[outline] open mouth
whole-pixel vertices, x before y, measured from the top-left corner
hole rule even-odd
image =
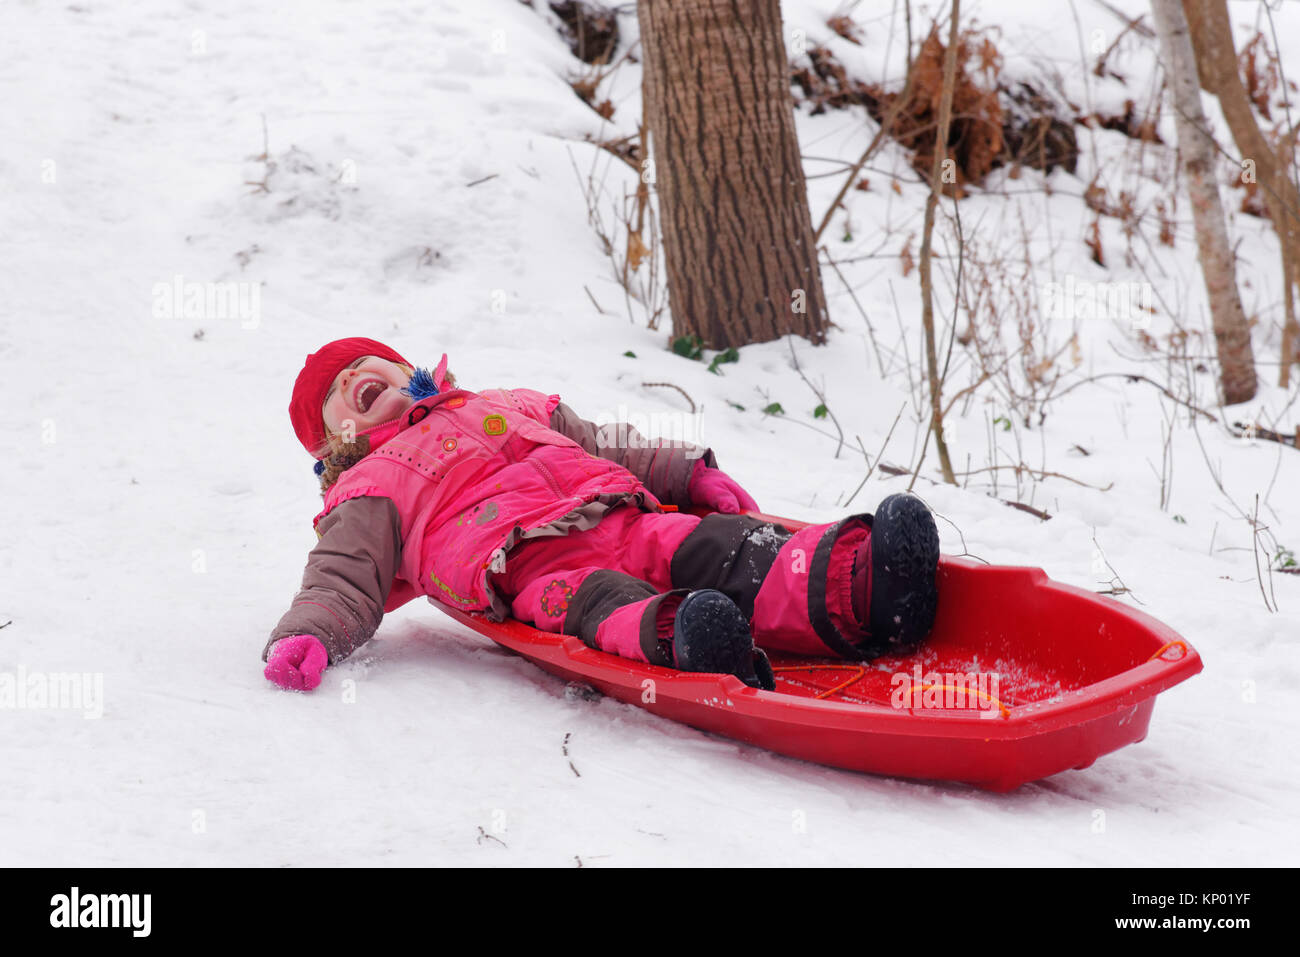
[[[354,403],[358,410],[363,414],[367,412],[378,398],[387,388],[387,383],[378,379],[368,379],[360,383],[354,391]]]

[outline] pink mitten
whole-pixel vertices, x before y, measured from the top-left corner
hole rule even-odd
[[[328,655],[324,646],[316,637],[304,634],[282,638],[273,645],[264,673],[266,678],[287,690],[312,690],[320,684],[322,672],[328,663]]]
[[[740,485],[720,470],[708,467],[702,458],[696,462],[688,488],[688,493],[693,504],[709,507],[723,513],[737,514],[743,511],[760,511],[759,506]]]

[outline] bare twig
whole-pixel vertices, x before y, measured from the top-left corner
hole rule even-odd
[[[1300,448],[1300,426],[1294,434],[1279,433],[1261,426],[1256,423],[1246,424],[1235,420],[1232,424],[1234,436],[1240,438],[1259,438],[1292,448]]]
[[[868,461],[868,470],[863,479],[844,503],[844,507],[848,506],[865,485],[880,462],[901,416],[906,407],[904,402],[895,418],[882,444],[874,462]],[[858,445],[866,459],[866,453],[862,446],[861,438],[855,435]]]
[[[264,167],[263,178],[259,181],[245,181],[244,185],[255,186],[254,192],[270,192],[269,185],[269,177],[275,166],[269,155],[269,138],[266,117],[263,112],[261,119],[263,134],[263,149],[262,153],[248,158],[262,163]]]
[[[963,551],[953,557],[968,557],[983,563],[987,565],[991,563],[981,557],[970,552],[962,531],[958,525],[945,515],[935,510],[931,506],[931,511],[936,517],[941,519],[951,525],[958,535],[961,541]],[[930,503],[926,503],[928,508]]]
[[[823,391],[817,387],[807,378],[798,362],[793,343],[793,336],[788,336],[787,341],[791,354],[792,365],[799,376],[815,395],[819,401],[820,407],[824,409],[834,425],[839,437],[836,451],[834,457],[838,458],[844,442],[843,431],[837,419],[826,401]]]
[[[1105,74],[1105,65],[1110,55],[1127,34],[1139,26],[1145,14],[1139,14],[1128,21],[1124,29],[1120,31],[1108,47],[1098,58],[1093,70],[1094,75],[1104,78]]]
[[[636,190],[623,196],[621,200],[608,195],[605,185],[609,163],[597,180],[597,162],[604,153],[598,149],[592,151],[592,166],[585,178],[569,148],[570,163],[582,189],[590,225],[610,266],[613,279],[623,289],[629,320],[634,323],[633,302],[638,303],[645,312],[647,328],[656,330],[661,316],[667,307],[667,289],[660,276],[660,241],[658,219],[650,206],[649,191],[644,181],[640,181]],[[639,267],[643,262],[647,267],[643,274]],[[623,239],[615,239],[621,228]]]
[[[881,379],[885,379],[886,375],[879,347],[874,334],[874,328],[865,310],[861,304],[855,292],[844,276],[836,262],[827,255],[826,260],[838,277],[861,315],[867,328],[873,349],[876,353]]]
[[[1021,474],[1028,474],[1033,480],[1040,481],[1047,477],[1061,478],[1074,484],[1090,489],[1102,491],[1108,491],[1114,486],[1113,481],[1104,486],[1092,485],[1059,472],[1036,469],[1024,463],[1002,465],[996,464],[955,474],[962,476],[1001,470],[1009,470],[1017,474],[1017,478]]]
[[[584,283],[583,287],[589,298],[599,313],[603,315],[609,315],[600,305],[595,298],[588,287]]]
[[[642,382],[640,386],[647,387],[663,387],[675,389],[685,397],[690,406],[690,410],[693,414],[696,410],[696,404],[686,391],[679,386],[675,384],[667,382]]]
[[[1272,538],[1267,526],[1260,524],[1258,517],[1259,496],[1257,492],[1255,506],[1253,514],[1245,511],[1229,494],[1223,482],[1221,468],[1217,468],[1212,464],[1193,417],[1189,422],[1213,482],[1218,490],[1236,513],[1238,518],[1250,525],[1252,532],[1252,552],[1256,566],[1256,576],[1267,608],[1271,613],[1277,610],[1275,602],[1270,603],[1268,596],[1264,591],[1264,584],[1258,562],[1258,550],[1261,536],[1268,532],[1268,537]],[[1271,587],[1271,570],[1272,564],[1270,559],[1269,566]],[[1264,553],[1268,555],[1267,546]]]
[[[1128,25],[1128,29],[1132,29],[1141,36],[1147,39],[1151,39],[1155,37],[1155,33],[1151,28],[1131,20],[1128,14],[1120,10],[1105,0],[1095,0],[1099,5]]]
[[[910,66],[911,56],[911,42],[909,36],[908,47],[908,58],[909,64],[902,91],[891,104],[873,138],[845,178],[844,182],[829,206],[814,234],[814,243],[820,240],[836,211],[869,158],[873,155],[893,127],[905,105],[909,102],[913,80],[913,71]],[[909,7],[909,35],[910,33],[910,5]]]
[[[1140,604],[1145,604],[1138,597],[1124,582],[1106,556],[1096,539],[1094,530],[1092,541],[1106,566],[1111,571],[1112,576],[1107,589],[1099,590],[1100,594],[1114,595],[1129,594]]]
[[[917,460],[907,488],[908,493],[912,491],[916,482],[923,464],[928,447],[929,439],[934,430],[934,425],[932,417],[928,422],[922,445],[921,452]],[[955,477],[953,484],[955,484]]]
[[[1025,503],[1002,499],[998,499],[1010,507],[1020,510],[1037,517],[1045,521],[1053,518],[1050,514],[1043,510],[1038,509]]]
[[[1255,500],[1255,508],[1251,520],[1254,531],[1252,539],[1252,557],[1255,564],[1256,576],[1266,608],[1269,612],[1276,612],[1277,608],[1274,604],[1270,604],[1269,596],[1264,587],[1264,583],[1259,564],[1259,535],[1260,529],[1258,518],[1259,497],[1256,493]],[[1271,587],[1271,559],[1267,563],[1270,570],[1270,589]]]
[[[568,757],[568,742],[571,736],[571,732],[566,732],[562,744],[562,752],[564,756]],[[570,758],[568,763],[570,768],[577,777],[581,777],[581,776]]]
[[[1213,422],[1219,422],[1218,418],[1213,414],[1176,395],[1163,385],[1144,375],[1124,372],[1115,373],[1101,373],[1089,376],[1074,383],[1057,393],[1055,398],[1059,399],[1080,386],[1108,378],[1123,378],[1132,382],[1144,382],[1157,388],[1166,396],[1181,405]]]

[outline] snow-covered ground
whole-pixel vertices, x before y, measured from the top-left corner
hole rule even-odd
[[[959,489],[920,481],[916,488],[940,514],[944,550],[1044,568],[1053,578],[1091,589],[1107,587],[1098,547],[1145,609],[1182,633],[1205,658],[1204,673],[1160,696],[1146,741],[1008,795],[859,775],[806,764],[695,731],[607,699],[590,701],[417,601],[388,616],[376,639],[306,695],[283,693],[263,679],[260,648],[297,587],[319,497],[284,410],[304,354],[340,335],[370,335],[429,365],[445,350],[462,385],[555,391],[588,419],[622,414],[686,422],[681,396],[640,382],[673,381],[704,406],[701,438],[769,513],[831,521],[865,473],[861,454],[838,443],[782,342],[749,347],[719,375],[666,351],[667,334],[631,320],[587,219],[577,167],[621,191],[633,174],[583,140],[630,132],[640,111],[635,63],[601,88],[617,108],[607,125],[568,88],[580,68],[549,20],[515,0],[386,2],[48,4],[11,0],[0,7],[0,317],[0,380],[13,410],[0,419],[5,451],[0,577],[0,675],[102,675],[102,717],[74,709],[0,708],[0,865],[572,864],[1294,864],[1298,857],[1300,576],[1273,574],[1267,611],[1246,525],[1227,500],[1260,513],[1281,545],[1300,550],[1300,452],[1177,419],[1169,443],[1165,507],[1160,474],[1170,404],[1150,385],[1109,378],[1073,389],[1028,429],[985,386],[951,429],[958,469],[1023,460],[1087,484],[1048,476],[1021,497],[1055,516],[1046,523],[996,501],[986,472]],[[880,354],[838,276],[822,275],[837,329],[827,347],[793,346],[842,428],[874,454],[903,407],[886,461],[911,465],[922,441],[899,337],[904,326],[914,375],[920,347],[916,272],[903,276],[897,253],[920,225],[924,193],[899,150],[884,148],[827,237],[841,268],[873,322]],[[1080,197],[1096,169],[1148,199],[1161,187],[1118,171],[1138,163],[1134,141],[1078,128],[1084,153],[1076,175],[1026,172],[1017,185],[1000,172],[961,206],[967,239],[1020,252],[1022,229],[1033,239],[1034,281],[1141,281],[1114,219],[1101,225],[1111,270],[1093,265],[1083,241],[1093,216]],[[1080,61],[1098,35],[1109,45],[1121,21],[1091,0],[1036,5],[988,0],[963,5],[983,24],[997,24],[1007,72],[1059,69],[1075,101],[1112,111],[1149,97],[1155,47],[1130,36],[1112,58],[1128,86],[1086,75]],[[1232,417],[1296,424],[1276,381],[1278,268],[1268,223],[1234,215],[1246,312],[1260,316],[1255,345],[1265,389]],[[1175,249],[1135,243],[1159,297],[1148,334],[1164,344],[1173,308],[1191,329],[1208,330],[1186,199],[1177,206]],[[856,49],[824,27],[832,0],[784,3],[791,41],[828,42],[860,76],[898,80],[901,26],[885,13],[861,14],[865,45]],[[1170,381],[1121,322],[1083,319],[1069,378],[1127,370]],[[854,160],[873,132],[859,112],[799,113],[805,155]],[[189,283],[237,282],[248,311],[185,312]],[[850,507],[862,511],[907,482],[877,471]],[[809,180],[815,222],[841,179]],[[1145,166],[1168,179],[1172,153],[1149,145]],[[977,377],[959,345],[950,391]],[[1214,408],[1213,372],[1194,375],[1202,405]],[[1284,44],[1300,24],[1292,5],[1277,14]],[[997,496],[1016,498],[1015,477],[1001,472]],[[273,172],[265,179],[263,117]],[[624,50],[637,23],[623,15]],[[1284,63],[1300,79],[1300,50]],[[810,157],[810,175],[835,168]]]

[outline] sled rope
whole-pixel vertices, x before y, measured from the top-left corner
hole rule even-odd
[[[1009,718],[1010,712],[1008,707],[995,697],[975,688],[959,688],[953,685],[941,684],[930,684],[932,685],[912,686],[908,688],[909,694],[913,696],[918,692],[922,692],[934,689],[960,691],[965,694],[974,694],[997,705],[1002,717]]]
[[[839,692],[860,680],[866,673],[866,669],[860,666],[844,665],[803,665],[799,666],[781,666],[773,668],[773,672],[835,670],[849,670],[857,672],[853,676],[832,688],[814,695],[816,699],[822,699]]]
[[[1176,661],[1186,656],[1188,649],[1186,643],[1178,638],[1165,644],[1156,652],[1146,660],[1151,661],[1163,657],[1164,652],[1175,646],[1179,647],[1183,654],[1177,659],[1170,659]]]

